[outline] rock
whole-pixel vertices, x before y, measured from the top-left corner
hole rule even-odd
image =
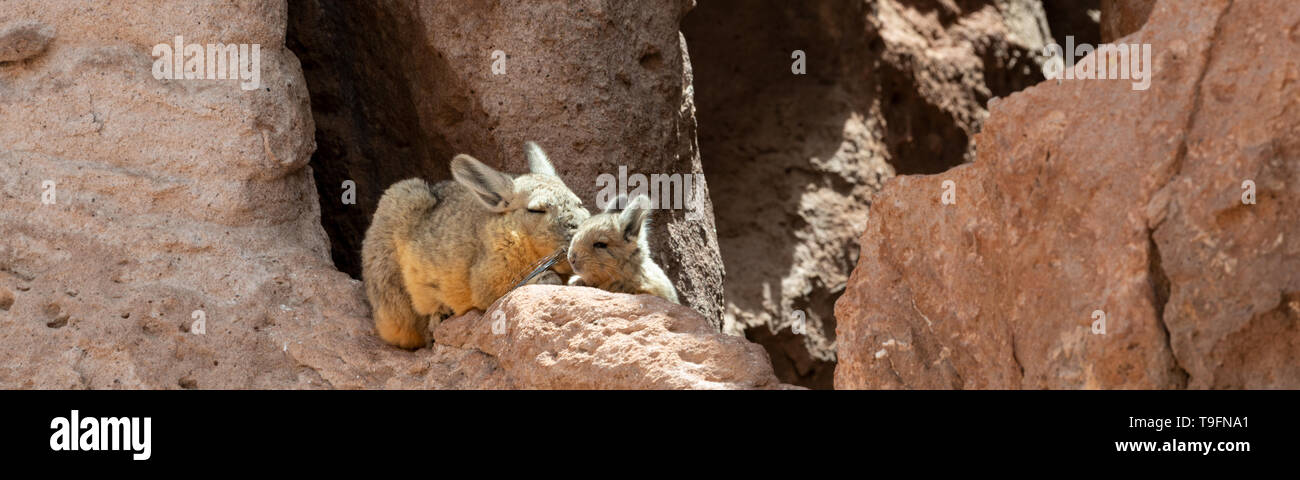
[[[306,83],[296,57],[284,45],[288,9],[284,1],[210,1],[157,4],[12,1],[5,8],[64,33],[39,58],[0,66],[0,325],[0,388],[68,388],[227,389],[250,388],[527,388],[543,382],[568,382],[505,367],[502,360],[479,349],[441,344],[408,352],[385,345],[375,336],[360,282],[334,268],[320,214],[321,202],[308,163],[315,145]],[[615,335],[607,347],[582,328],[591,347],[603,352],[617,349],[652,373],[655,386],[778,388],[758,346],[711,332],[708,319],[690,311],[630,297],[601,300],[629,321],[645,322],[651,344],[644,346]],[[151,49],[180,35],[190,42],[259,43],[262,88],[246,92],[236,80],[160,80],[153,77]],[[678,116],[682,73],[652,70],[671,84],[671,115]],[[597,311],[566,312],[563,305],[546,304],[545,315],[598,321]],[[627,50],[610,49],[603,58],[634,56],[649,38],[628,34]],[[589,378],[590,388],[633,387],[633,380]],[[530,133],[512,122],[501,148]],[[675,65],[676,50],[664,50],[660,70]],[[667,145],[679,132],[645,131]],[[472,147],[491,137],[486,130],[463,142]],[[526,308],[516,306],[521,325],[533,325]],[[553,148],[553,155],[573,158],[571,146]],[[635,12],[648,20],[656,10]],[[564,87],[566,99],[579,87]],[[518,72],[532,71],[522,59]],[[655,369],[681,366],[679,373]],[[517,341],[510,348],[534,348]]]
[[[701,3],[682,23],[694,65],[702,152],[718,222],[718,234],[727,273],[724,329],[767,346],[781,381],[816,388],[831,388],[836,359],[834,301],[843,291],[857,259],[859,237],[866,226],[872,196],[893,174],[935,173],[961,163],[972,154],[968,141],[986,117],[985,102],[1036,83],[1042,78],[1036,57],[1049,37],[1039,2],[916,2],[893,0],[874,2],[823,0],[806,2],[715,0]],[[797,50],[803,53],[806,75],[792,73]],[[793,332],[800,319],[807,323],[804,335]]]
[[[24,60],[35,56],[44,51],[49,43],[55,36],[55,31],[51,26],[35,21],[18,21],[0,25],[0,63]]]
[[[1036,54],[1060,20],[1033,0],[915,1],[710,2],[689,16],[690,1],[657,0],[615,9],[601,2],[515,2],[490,8],[471,2],[343,2],[336,0],[197,1],[160,4],[10,1],[0,22],[0,288],[0,388],[787,388],[799,385],[845,388],[1297,388],[1300,384],[1300,247],[1297,241],[1297,66],[1289,59],[1300,18],[1293,2],[1163,1],[1143,13],[1139,1],[1104,2],[1102,19],[1123,20],[1125,39],[1156,45],[1156,82],[1140,93],[1127,81],[1050,82],[1011,94],[1040,80]],[[389,183],[410,176],[445,179],[447,157],[465,151],[503,169],[521,171],[524,140],[542,143],[576,192],[594,203],[601,173],[709,174],[702,209],[659,211],[656,250],[689,305],[568,287],[523,287],[487,312],[447,320],[432,333],[440,343],[411,352],[385,346],[374,334],[353,258],[375,201]],[[238,80],[155,79],[152,49],[179,36],[191,43],[260,44],[260,88],[245,91]],[[954,181],[956,205],[940,203],[944,180]],[[724,305],[718,237],[730,271]],[[790,72],[795,49],[804,51],[806,76]],[[1106,334],[1091,334],[1095,311],[1106,316]],[[343,180],[353,180],[357,203],[345,203]],[[808,334],[792,333],[798,310],[808,322]],[[505,334],[490,331],[504,315]]]
[[[1147,21],[1158,0],[1101,0],[1101,12],[1100,19],[1101,38],[1103,42],[1112,42],[1139,30]]]
[[[327,245],[317,220],[313,186],[305,166],[313,148],[306,90],[294,56],[282,47],[285,8],[281,1],[234,3],[214,2],[164,5],[10,1],[6,11],[29,12],[27,20],[64,32],[39,59],[0,67],[0,205],[0,289],[13,292],[0,343],[10,355],[0,362],[0,385],[12,388],[293,388],[325,386],[322,374],[297,362],[291,350],[339,335],[362,333],[367,312],[357,286],[328,266]],[[178,34],[190,39],[260,44],[262,88],[242,91],[237,80],[158,80],[152,74],[154,44],[171,43]],[[356,343],[351,354],[376,356]],[[304,291],[334,303],[327,307]],[[206,327],[190,333],[200,318]]]
[[[1124,41],[1155,45],[1151,90],[1133,91],[1131,80],[1085,80],[1043,83],[998,102],[977,141],[977,160],[938,175],[896,177],[875,197],[857,268],[836,307],[839,358],[834,385],[844,388],[1300,388],[1299,350],[1300,222],[1293,206],[1300,198],[1299,85],[1300,68],[1284,59],[1300,39],[1291,27],[1300,22],[1300,7],[1291,2],[1197,1],[1157,3],[1146,26]],[[1257,185],[1257,204],[1241,203],[1245,179]],[[947,180],[955,193],[955,205],[941,203]],[[1106,319],[1104,335],[1091,332],[1100,315]]]
[[[322,148],[312,161],[337,265],[355,277],[359,274],[359,245],[382,190],[398,180],[414,176],[435,180],[449,179],[448,162],[455,153],[469,153],[491,165],[512,172],[525,172],[523,142],[533,140],[546,150],[567,184],[595,210],[599,175],[637,174],[703,174],[696,139],[690,65],[677,24],[692,2],[681,0],[654,0],[616,8],[597,2],[510,2],[489,9],[473,2],[384,2],[360,4],[340,0],[296,0],[291,3],[290,45],[303,57]],[[679,208],[656,212],[651,250],[677,286],[682,301],[720,325],[722,272],[707,183],[698,175],[702,203],[694,216]],[[344,179],[356,182],[357,204],[348,206],[339,200]]]
[[[1189,388],[1300,388],[1300,208],[1300,107],[1300,64],[1285,59],[1300,45],[1300,3],[1275,0],[1259,2],[1229,2],[1216,22],[1210,57],[1195,97],[1194,116],[1187,122],[1184,154],[1174,166],[1174,175],[1150,201],[1160,277],[1169,288],[1163,316],[1175,357],[1189,375]],[[1151,15],[1151,22],[1166,22],[1172,5],[1158,5]],[[1252,204],[1242,200],[1248,189],[1253,195]]]
[[[652,296],[617,294],[587,287],[525,286],[506,296],[481,316],[477,311],[442,322],[433,332],[437,344],[480,351],[497,360],[507,382],[517,388],[554,389],[715,389],[794,388],[778,382],[763,348],[744,339],[717,332],[708,320],[695,311]]]

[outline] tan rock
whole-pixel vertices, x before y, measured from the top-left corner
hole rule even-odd
[[[615,294],[588,287],[526,286],[512,292],[483,314],[473,313],[444,321],[433,333],[438,344],[484,352],[498,361],[506,381],[519,388],[566,389],[711,389],[793,388],[778,382],[763,348],[742,338],[716,332],[707,319],[692,310],[650,295]]]

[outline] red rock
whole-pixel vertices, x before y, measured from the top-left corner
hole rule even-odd
[[[1149,91],[1134,91],[1127,80],[1046,82],[998,102],[979,137],[977,161],[939,175],[896,177],[875,197],[857,268],[836,308],[840,362],[836,371],[836,388],[1136,388],[1299,387],[1296,292],[1300,290],[1300,246],[1296,208],[1300,113],[1296,64],[1283,60],[1295,45],[1300,6],[1291,2],[1200,1],[1157,3],[1145,28],[1123,40],[1154,45],[1154,80]],[[1242,181],[1251,178],[1258,184],[1259,204],[1241,205]],[[1090,333],[1093,310],[1103,310],[1108,322],[1105,336]],[[941,205],[942,183],[955,181],[957,204]]]

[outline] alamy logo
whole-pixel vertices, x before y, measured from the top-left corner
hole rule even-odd
[[[152,70],[155,79],[183,79],[187,80],[200,79],[209,80],[236,79],[243,80],[239,86],[244,90],[254,90],[260,88],[260,44],[205,44],[185,44],[182,36],[176,36],[174,46],[165,43],[156,45],[151,52],[155,59]]]
[[[79,418],[79,410],[72,410],[69,417],[56,417],[51,420],[50,427],[54,431],[50,438],[49,444],[52,451],[128,451],[133,452],[133,460],[148,460],[151,456],[151,417],[105,417],[99,418],[93,417]]]
[[[602,208],[613,203],[622,200],[617,208],[621,209],[626,207],[625,202],[639,195],[646,195],[650,200],[650,209],[687,209],[686,219],[692,220],[701,219],[704,178],[703,174],[645,174],[637,173],[629,175],[626,166],[619,166],[617,178],[614,174],[604,173],[597,176],[596,183],[599,190],[596,197],[596,204]]]
[[[1066,47],[1054,43],[1044,46],[1042,53],[1047,59],[1043,67],[1044,76],[1049,80],[1104,79],[1115,79],[1134,80],[1132,90],[1145,91],[1150,87],[1152,46],[1148,44],[1102,44],[1096,47],[1086,43],[1075,45],[1073,36],[1066,36]]]

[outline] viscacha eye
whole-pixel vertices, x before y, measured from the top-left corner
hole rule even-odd
[[[546,213],[546,210],[542,209],[534,209],[530,208],[526,210],[530,211],[528,212],[540,214]]]
[[[596,242],[591,245],[595,248],[598,248],[602,249],[607,248],[607,244],[604,242]]]

